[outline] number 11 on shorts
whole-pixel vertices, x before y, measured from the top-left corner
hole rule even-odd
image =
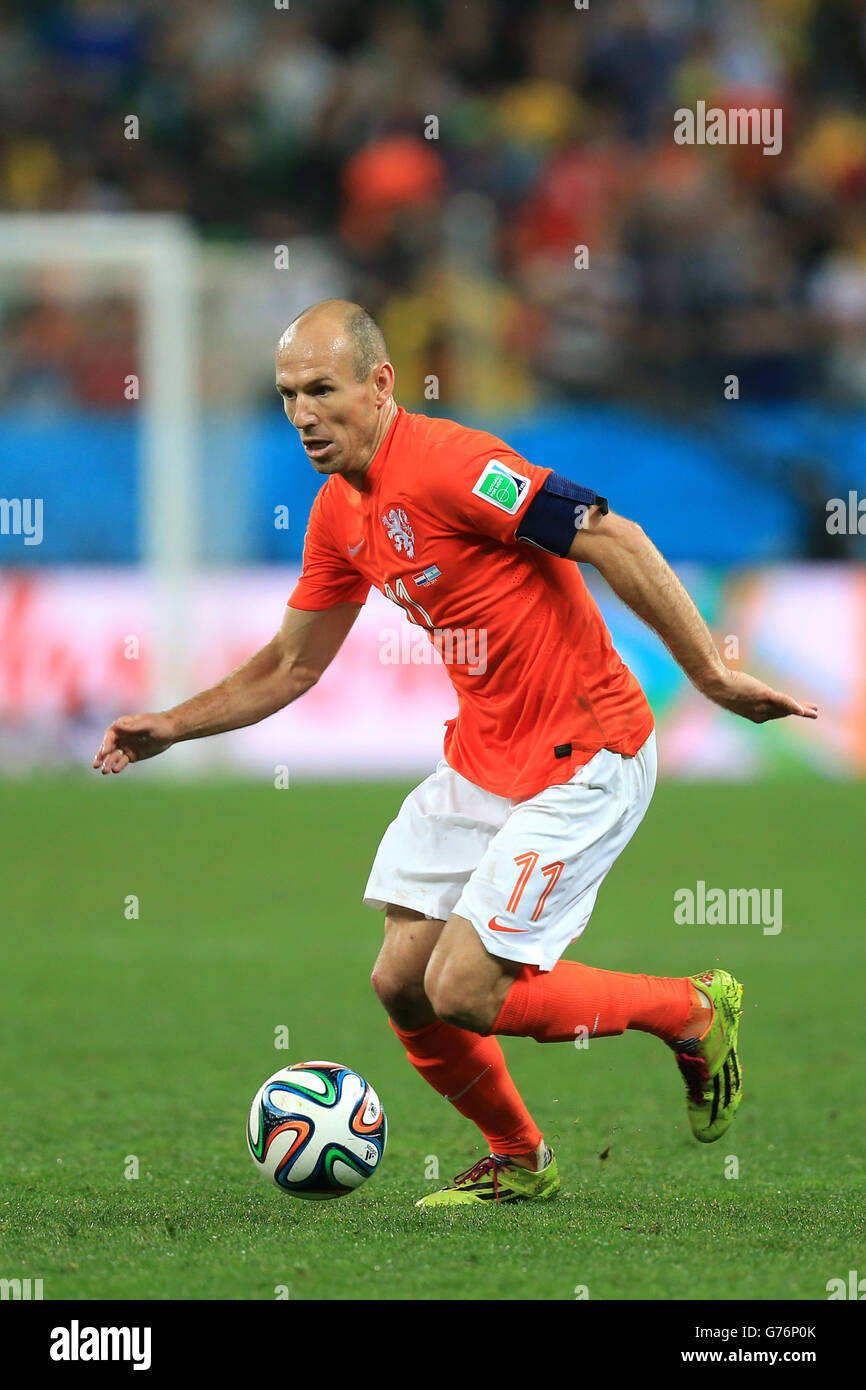
[[[514,861],[520,870],[516,884],[508,903],[507,910],[516,914],[518,904],[530,877],[538,862],[540,855],[534,851],[528,851],[515,857]],[[563,861],[556,861],[541,867],[540,873],[548,880],[539,897],[530,921],[534,922],[538,921],[548,897],[565,867]]]

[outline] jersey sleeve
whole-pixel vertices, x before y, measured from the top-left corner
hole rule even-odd
[[[443,449],[435,471],[435,480],[432,485],[432,507],[443,520],[450,522],[458,529],[489,536],[505,544],[515,541],[517,531],[529,505],[553,470],[531,463],[495,437],[478,431],[466,431],[466,441],[461,440],[458,448]]]
[[[352,565],[347,555],[342,555],[333,542],[332,533],[326,518],[326,505],[323,487],[317,495],[311,510],[304,542],[302,573],[288,600],[288,606],[307,611],[321,611],[345,602],[365,603],[371,584]]]

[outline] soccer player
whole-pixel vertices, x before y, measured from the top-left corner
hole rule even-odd
[[[408,796],[377,849],[363,901],[385,913],[384,942],[371,979],[393,1030],[419,1074],[482,1131],[489,1154],[418,1206],[550,1199],[560,1186],[555,1159],[507,1071],[497,1034],[557,1042],[645,1030],[671,1047],[686,1084],[688,1121],[698,1141],[717,1141],[733,1120],[742,1095],[737,1045],[742,986],[724,969],[677,979],[611,972],[559,958],[587,925],[602,881],[644,817],[656,780],[655,723],[645,695],[617,654],[576,562],[593,564],[620,598],[658,633],[695,687],[716,704],[755,723],[786,716],[815,718],[818,710],[724,665],[696,605],[640,527],[613,512],[594,490],[526,460],[493,435],[396,406],[395,377],[379,327],[361,306],[337,299],[313,305],[290,324],[276,348],[276,387],[314,470],[327,478],[310,511],[302,570],[276,637],[216,686],[165,712],[120,717],[107,730],[93,765],[108,775],[178,743],[257,723],[306,693],[330,666],[374,584],[438,645],[459,700],[437,769]]]

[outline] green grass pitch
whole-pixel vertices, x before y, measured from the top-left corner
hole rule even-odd
[[[597,1040],[586,1049],[506,1039],[514,1076],[558,1155],[564,1192],[549,1205],[418,1212],[412,1202],[437,1185],[424,1175],[434,1157],[443,1182],[482,1155],[478,1134],[411,1070],[368,984],[382,923],[359,899],[379,837],[407,788],[398,784],[273,787],[266,782],[186,785],[132,775],[5,783],[0,790],[4,826],[2,1028],[3,1183],[0,1198],[0,1276],[42,1278],[45,1299],[272,1299],[282,1285],[291,1299],[441,1299],[570,1300],[584,1286],[590,1299],[825,1299],[827,1280],[866,1269],[864,1181],[863,994],[866,786],[798,781],[749,786],[660,785],[650,815],[604,885],[579,957],[603,968],[680,975],[723,963],[747,985],[741,1032],[746,1097],[733,1127],[716,1146],[697,1146],[688,1132],[682,1085],[668,1050],[644,1034]],[[388,1111],[391,1138],[381,1172],[356,1194],[334,1203],[306,1203],[283,1195],[257,1175],[245,1149],[244,1126],[251,1095],[270,1071],[313,1055],[344,1061],[369,1077]],[[782,888],[785,929],[774,937],[755,926],[677,926],[673,892],[700,879],[711,886]],[[291,1030],[288,1052],[273,1047],[279,1025]],[[132,893],[140,901],[138,920],[123,915]],[[129,1155],[138,1158],[139,1178],[125,1178]]]

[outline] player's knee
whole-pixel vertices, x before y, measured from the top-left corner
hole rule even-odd
[[[399,1027],[423,1026],[430,1014],[430,1005],[424,990],[423,981],[409,979],[399,971],[377,964],[371,975],[371,986],[388,1014]]]
[[[425,979],[425,990],[433,1010],[440,1019],[452,1025],[474,1033],[485,1034],[489,1033],[495,1017],[495,1010],[491,1012],[490,1001],[480,995],[472,985],[448,970],[436,970],[428,970]]]
[[[465,1000],[460,996],[452,998],[446,995],[440,1000],[439,1004],[433,1003],[434,1011],[440,1019],[462,1030],[485,1036],[490,1033],[496,1010],[491,1011],[484,1002]]]
[[[405,1000],[410,993],[410,985],[399,972],[377,963],[371,974],[371,984],[374,991],[380,1001],[387,1010]]]

